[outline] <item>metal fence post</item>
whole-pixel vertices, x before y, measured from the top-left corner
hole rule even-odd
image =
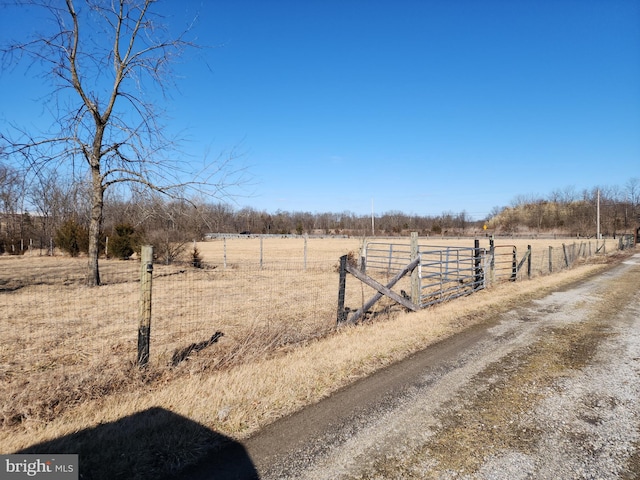
[[[140,279],[141,283],[139,320],[138,341],[138,351],[137,362],[139,366],[146,366],[149,360],[150,338],[150,332],[152,297],[153,252],[153,247],[149,245],[144,245],[141,251],[141,275]]]

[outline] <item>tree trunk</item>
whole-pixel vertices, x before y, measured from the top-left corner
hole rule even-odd
[[[103,206],[104,190],[100,173],[99,168],[92,167],[91,171],[92,177],[92,201],[91,216],[89,230],[89,240],[88,257],[87,286],[100,286],[100,278],[98,261],[99,253],[99,245],[103,214]]]

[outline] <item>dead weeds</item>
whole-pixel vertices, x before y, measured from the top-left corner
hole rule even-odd
[[[61,289],[46,285],[0,293],[7,296],[13,324],[4,325],[2,333],[6,342],[0,348],[0,378],[5,382],[0,392],[0,434],[11,451],[29,445],[33,440],[56,437],[157,405],[180,412],[214,430],[233,436],[247,435],[262,425],[321,398],[345,384],[388,364],[489,315],[531,297],[541,288],[553,288],[549,280],[507,286],[502,298],[480,293],[472,302],[464,298],[455,305],[424,311],[430,320],[416,328],[417,315],[362,328],[344,330],[334,335],[337,276],[330,270],[338,255],[333,253],[328,267],[314,271],[302,283],[300,275],[287,278],[279,271],[262,271],[249,277],[221,269],[161,277],[154,288],[154,323],[152,329],[152,348],[156,348],[155,360],[144,370],[135,366],[135,320],[130,319],[131,305],[136,306],[137,287],[124,283],[93,289],[76,287],[77,302],[94,305],[95,313],[78,313],[56,297]],[[218,343],[188,357],[174,368],[169,367],[173,353],[184,346],[202,341],[218,330],[225,334]],[[46,319],[34,318],[33,298],[45,299]],[[45,339],[37,346],[30,345],[18,325],[31,325],[27,333]],[[204,305],[192,310],[213,292],[228,301]],[[357,306],[362,302],[363,292],[353,288],[348,301]],[[158,267],[158,273],[171,273],[170,267]],[[197,397],[200,389],[206,389],[207,399]],[[332,342],[349,344],[338,349]],[[488,414],[486,425],[498,411]],[[222,419],[218,411],[229,411]],[[193,443],[184,450],[198,448]],[[514,397],[512,403],[517,404],[522,400]],[[50,315],[56,322],[46,323]],[[116,303],[113,298],[127,299]],[[189,315],[199,318],[192,322]]]

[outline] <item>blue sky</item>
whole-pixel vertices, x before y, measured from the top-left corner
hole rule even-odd
[[[198,13],[192,35],[206,48],[186,56],[176,68],[178,89],[166,103],[168,128],[188,137],[181,149],[196,159],[237,148],[252,177],[251,195],[236,197],[236,204],[264,210],[370,213],[372,202],[377,213],[395,210],[423,216],[464,210],[474,218],[483,218],[496,206],[507,206],[517,195],[547,196],[552,190],[572,187],[579,191],[599,186],[623,186],[631,177],[640,177],[640,2],[616,0],[603,1],[362,1],[215,0],[198,2],[167,1],[159,6],[177,29]],[[0,74],[0,122],[29,119],[42,113],[36,92],[42,87],[17,72]],[[20,31],[30,25],[30,18],[0,18],[0,26]]]

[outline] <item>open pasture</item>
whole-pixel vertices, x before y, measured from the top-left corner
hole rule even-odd
[[[183,263],[154,266],[150,365],[142,371],[135,366],[138,324],[139,278],[140,263],[136,261],[103,260],[100,267],[104,286],[92,289],[84,286],[85,259],[31,255],[0,257],[0,443],[15,431],[39,427],[78,405],[88,401],[102,401],[110,395],[200,372],[231,368],[236,365],[262,361],[294,347],[328,335],[335,328],[338,285],[338,258],[352,251],[357,256],[363,243],[361,238],[240,238],[200,242],[196,245],[207,268],[196,269],[188,265],[188,248]],[[496,245],[516,245],[520,253],[531,243],[534,255],[573,240],[499,240]],[[349,277],[346,304],[356,309],[374,293],[371,289]],[[208,340],[216,332],[224,333],[218,342],[174,365],[174,355],[190,345]],[[473,245],[473,239],[432,239],[420,239],[420,245]],[[377,313],[392,314],[401,310],[383,303],[376,305]],[[407,237],[379,241],[409,244]],[[482,239],[481,246],[488,247],[488,239]]]
[[[377,242],[410,245],[409,237],[378,237],[372,238],[352,237],[348,238],[338,237],[311,237],[307,239],[303,237],[253,236],[237,236],[226,238],[218,238],[196,244],[206,264],[218,267],[224,267],[226,259],[226,268],[254,267],[258,265],[273,267],[279,264],[289,266],[303,266],[306,257],[307,266],[318,267],[336,265],[340,256],[350,252],[359,255],[364,242]],[[528,244],[537,252],[547,251],[550,245],[559,251],[563,244],[586,241],[572,238],[497,238],[494,244],[504,246],[515,246],[520,256],[526,251]],[[451,246],[474,247],[474,239],[469,237],[419,237],[419,244],[426,246]],[[480,247],[489,249],[489,237],[480,237]],[[590,242],[595,245],[593,238]]]

